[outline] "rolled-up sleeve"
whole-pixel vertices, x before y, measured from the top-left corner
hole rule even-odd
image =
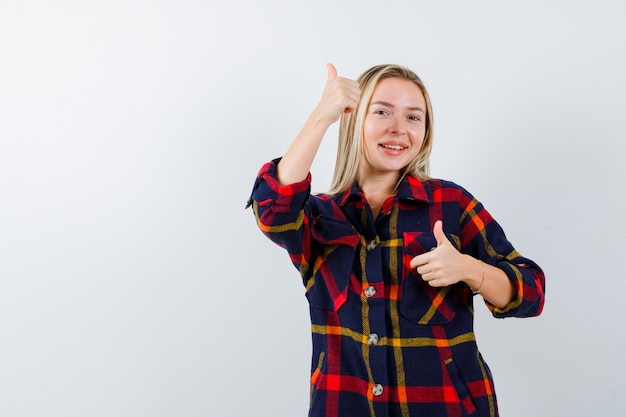
[[[463,246],[468,253],[491,265],[503,270],[515,287],[516,295],[510,303],[501,309],[484,300],[487,306],[494,316],[498,318],[511,317],[528,317],[537,316],[542,313],[545,297],[545,278],[543,270],[533,261],[522,256],[507,239],[502,228],[481,204],[466,191],[461,201],[461,225]]]
[[[280,159],[276,159],[265,164],[258,174],[247,206],[252,206],[257,223],[262,232],[278,245],[287,249],[294,265],[301,270],[307,265],[310,254],[309,238],[310,234],[309,221],[305,213],[304,207],[310,195],[311,178],[310,174],[302,181],[282,186],[278,181],[276,175],[276,167]]]

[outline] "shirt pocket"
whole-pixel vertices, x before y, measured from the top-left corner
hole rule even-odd
[[[322,309],[338,311],[347,299],[348,291],[356,249],[360,241],[360,236],[353,228],[349,222],[336,219],[326,215],[321,215],[315,218],[311,231],[312,255],[309,275],[310,277],[306,283],[306,296],[311,306]]]
[[[436,239],[432,233],[414,232],[403,232],[403,277],[400,304],[400,313],[412,322],[423,325],[440,324],[446,324],[452,321],[455,315],[454,291],[452,286],[439,288],[430,286],[415,269],[408,265],[414,257],[429,251],[437,246]]]

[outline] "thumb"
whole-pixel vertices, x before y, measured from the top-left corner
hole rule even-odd
[[[335,67],[332,63],[327,63],[327,68],[328,72],[327,83],[337,78],[337,71]]]
[[[442,245],[447,242],[449,241],[443,231],[443,224],[441,220],[437,220],[434,225],[433,228],[433,233],[437,242],[438,247]]]

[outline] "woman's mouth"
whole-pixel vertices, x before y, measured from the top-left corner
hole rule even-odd
[[[381,144],[380,146],[387,149],[398,151],[405,149],[405,147],[398,145],[393,145]]]

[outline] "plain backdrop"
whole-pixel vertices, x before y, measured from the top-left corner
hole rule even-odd
[[[417,71],[431,92],[436,122],[432,174],[469,188],[502,225],[518,250],[543,266],[547,277],[547,304],[540,318],[495,320],[480,302],[476,304],[478,344],[494,374],[502,417],[622,415],[626,411],[625,258],[626,61],[624,52],[626,7],[622,1],[407,1],[323,0],[309,1],[93,0],[0,0],[0,417],[177,416],[305,416],[308,410],[310,345],[308,309],[300,279],[284,251],[267,240],[256,227],[251,210],[243,209],[261,164],[283,153],[317,102],[326,79],[326,62],[333,62],[342,76],[354,78],[374,64],[397,63]],[[336,127],[329,130],[312,170],[314,191],[326,191],[334,165]]]

